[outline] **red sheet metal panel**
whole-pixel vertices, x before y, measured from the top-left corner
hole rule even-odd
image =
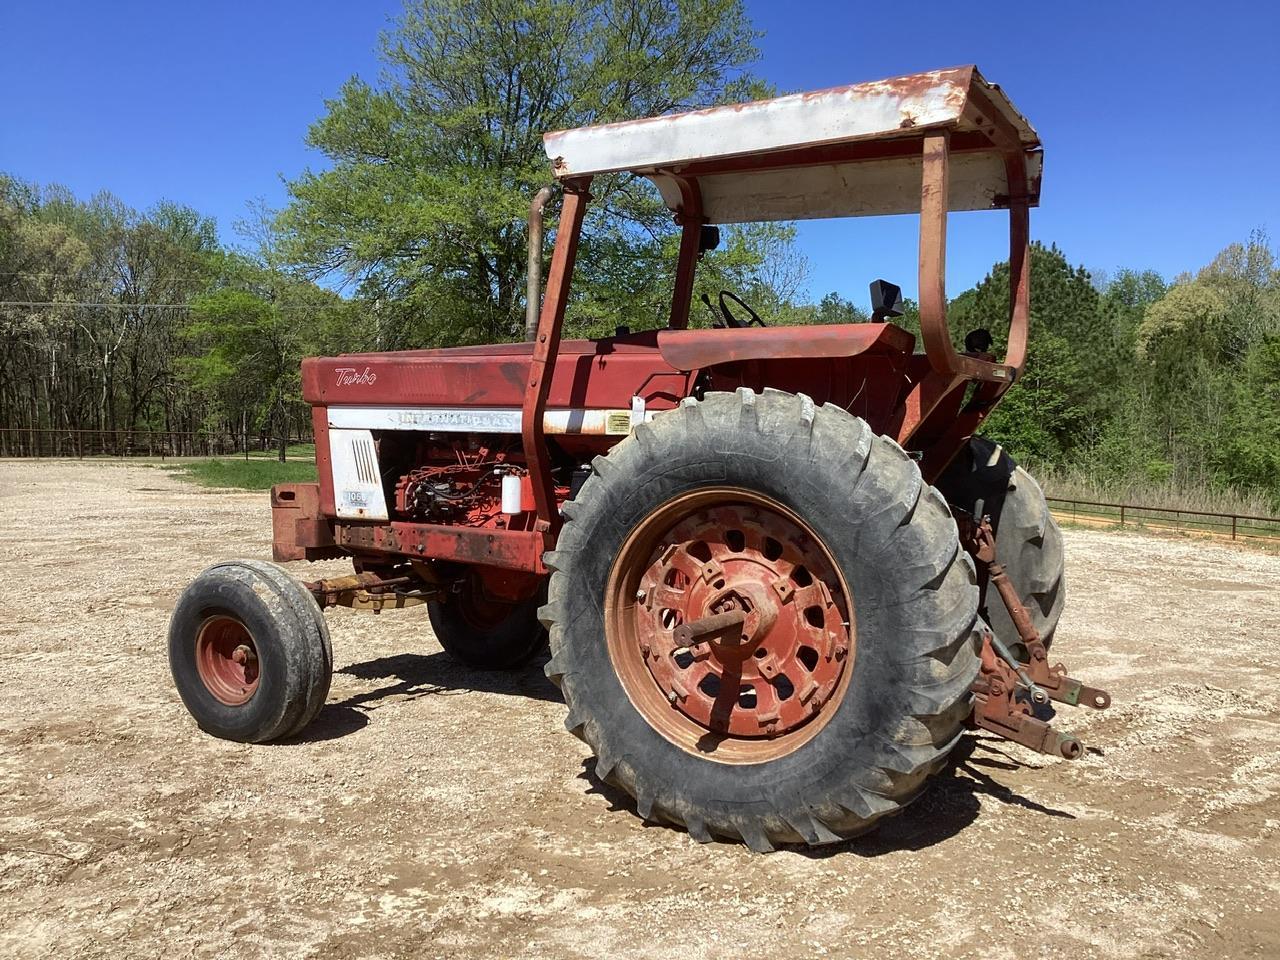
[[[405,406],[523,406],[529,373],[532,344],[520,343],[489,346],[316,358],[303,361],[303,397],[313,405],[374,404]],[[672,406],[688,392],[688,377],[672,369],[658,354],[655,331],[599,341],[562,341],[548,393],[548,408],[625,408],[638,392],[653,410]]]
[[[548,395],[548,408],[626,408],[634,395],[643,396],[650,410],[671,407],[689,392],[691,372],[719,364],[748,360],[854,356],[868,352],[911,353],[915,337],[893,324],[868,323],[818,326],[735,329],[664,330],[599,341],[563,341]],[[495,406],[520,406],[524,402],[532,345],[519,343],[480,347],[316,358],[303,361],[303,397],[312,404]]]
[[[442,558],[469,564],[542,574],[547,573],[541,557],[551,544],[544,534],[532,531],[505,530],[492,528],[398,522],[375,525],[335,524],[335,539],[340,546],[354,551],[403,555],[411,557]]]
[[[871,351],[910,353],[915,345],[912,334],[892,324],[865,323],[795,327],[759,327],[719,330],[668,330],[658,333],[658,344],[663,360],[676,370],[695,370],[734,361],[826,357],[848,357]]]

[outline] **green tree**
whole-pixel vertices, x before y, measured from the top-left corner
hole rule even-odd
[[[1222,332],[1222,350],[1235,361],[1242,362],[1253,346],[1261,340],[1280,332],[1280,270],[1265,230],[1254,230],[1245,243],[1234,243],[1225,248],[1204,268],[1197,274],[1196,283],[1212,291],[1220,301],[1224,314],[1225,326]]]
[[[1135,352],[1138,359],[1175,368],[1187,362],[1190,358],[1206,355],[1218,360],[1226,360],[1228,310],[1211,285],[1199,282],[1176,285],[1162,298],[1148,307],[1137,331]]]
[[[1280,333],[1280,277],[1265,234],[1254,232],[1245,243],[1230,244],[1208,266],[1167,286],[1155,274],[1121,271],[1103,291],[1103,307],[1112,331],[1112,346],[1120,357],[1117,379],[1120,388],[1097,442],[1077,454],[1104,480],[1117,481],[1139,478],[1183,487],[1192,485],[1268,487],[1266,472],[1270,414],[1264,403],[1271,396],[1268,342]]]
[[[0,371],[11,390],[15,380],[25,380],[23,401],[0,400],[0,407],[23,406],[22,413],[6,411],[5,422],[24,422],[35,428],[142,428],[168,425],[173,412],[172,365],[185,297],[207,285],[207,259],[216,246],[213,222],[188,208],[162,202],[144,213],[130,209],[110,194],[101,193],[84,202],[60,186],[43,187],[0,178],[0,299],[20,302],[0,309],[4,343],[0,348]]]
[[[330,170],[306,173],[290,185],[292,201],[282,218],[291,258],[318,273],[335,272],[353,283],[386,317],[389,346],[508,339],[521,332],[528,200],[550,177],[540,137],[548,131],[702,106],[757,94],[763,89],[745,70],[756,56],[756,37],[738,0],[419,0],[410,4],[380,47],[387,73],[378,87],[353,77],[310,131],[309,140],[331,163]],[[571,323],[579,332],[607,329],[617,322],[651,326],[669,296],[674,230],[670,216],[647,181],[618,176],[598,178],[580,255]],[[730,253],[709,260],[742,258],[749,233],[730,230]]]
[[[834,292],[825,295],[818,303],[816,314],[816,322],[823,324],[841,324],[866,322],[869,318],[867,313],[851,301]]]
[[[1162,298],[1168,290],[1168,285],[1161,276],[1153,271],[1140,271],[1121,269],[1115,273],[1101,289],[1102,307],[1107,318],[1106,327],[1111,333],[1110,351],[1117,356],[1127,360],[1133,356],[1136,348],[1137,332],[1148,306]]]
[[[187,336],[193,349],[181,366],[188,382],[218,401],[209,414],[240,425],[242,429],[272,427],[277,439],[279,460],[283,461],[293,425],[309,413],[301,398],[300,363],[305,356],[376,347],[377,326],[362,321],[358,306],[313,283],[285,261],[274,212],[260,200],[249,204],[249,214],[235,225],[245,244],[239,251],[221,253],[217,259],[216,278],[211,290],[193,300]]]
[[[1180,483],[1244,483],[1266,486],[1265,477],[1256,472],[1260,448],[1253,441],[1247,424],[1251,413],[1243,396],[1267,397],[1266,342],[1280,334],[1280,276],[1265,235],[1255,231],[1246,243],[1231,244],[1193,278],[1186,275],[1144,309],[1134,334],[1134,386],[1109,431],[1124,436],[1140,454],[1119,469]],[[1118,443],[1111,445],[1111,455],[1119,455],[1125,449]],[[1266,422],[1266,411],[1257,411],[1260,422]]]
[[[228,287],[197,297],[192,304],[189,334],[203,349],[185,359],[186,376],[199,388],[218,398],[226,412],[238,411],[255,428],[274,421],[280,461],[284,461],[290,422],[290,409],[300,398],[299,363],[305,351],[305,339],[296,316],[257,293]]]
[[[70,416],[60,384],[68,377],[68,366],[74,362],[66,347],[71,326],[69,310],[62,308],[0,306],[0,425],[5,427],[67,425]],[[57,280],[62,274],[79,272],[89,260],[87,245],[61,225],[40,222],[34,215],[36,203],[26,186],[0,178],[0,301],[65,302],[66,291]]]
[[[1083,266],[1072,267],[1057,246],[1032,245],[1031,282],[1030,349],[1024,374],[984,425],[983,433],[998,439],[1024,460],[1056,463],[1096,437],[1116,390],[1115,374],[1116,358],[1110,356],[1110,338],[1098,293]],[[950,326],[959,345],[967,331],[981,327],[993,334],[996,355],[1003,355],[1008,331],[1009,263],[1001,262],[973,289],[956,298],[950,306]]]
[[[1265,489],[1280,509],[1280,334],[1272,334],[1260,340],[1251,348],[1243,366],[1242,374],[1234,386],[1232,408],[1228,418],[1229,429],[1223,457],[1218,466],[1230,482],[1242,487]]]

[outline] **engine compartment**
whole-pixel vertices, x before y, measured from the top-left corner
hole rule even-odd
[[[518,480],[527,474],[527,469],[512,462],[511,457],[515,444],[508,442],[503,449],[496,449],[477,439],[469,447],[446,448],[430,441],[422,442],[420,465],[399,476],[395,483],[393,501],[396,518],[431,523],[463,523],[481,525],[495,519],[501,513],[504,477],[512,477]]]

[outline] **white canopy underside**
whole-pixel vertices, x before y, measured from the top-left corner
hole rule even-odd
[[[922,160],[916,157],[705,176],[699,178],[705,215],[710,223],[731,223],[918,213],[920,208]],[[991,209],[1003,205],[1008,189],[1003,159],[996,153],[952,154],[950,166],[949,209],[954,211]],[[649,175],[657,185],[668,208],[678,210],[681,198],[679,187],[670,176]],[[1039,194],[1041,153],[1028,155],[1028,176],[1033,197]]]
[[[674,177],[685,173],[698,179],[705,219],[714,223],[877,215],[919,212],[922,158],[916,153],[898,157],[778,167],[777,153],[917,137],[927,129],[947,129],[955,133],[986,133],[992,127],[971,102],[970,90],[978,90],[1017,135],[1027,155],[1029,195],[1038,199],[1041,167],[1038,135],[998,87],[987,83],[974,67],[969,66],[694,112],[550,133],[543,138],[545,149],[559,180],[626,170],[649,178],[657,185],[668,207],[677,211],[682,197]],[[989,209],[1003,204],[1009,192],[1003,159],[995,148],[951,153],[949,207],[953,210]],[[698,172],[728,159],[733,172]]]

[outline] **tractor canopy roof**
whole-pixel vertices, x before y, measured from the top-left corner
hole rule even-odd
[[[559,181],[627,171],[653,180],[670,210],[680,213],[690,189],[697,189],[705,222],[722,223],[915,213],[921,209],[922,135],[944,129],[950,132],[949,210],[995,209],[1010,206],[1004,145],[1017,143],[1026,157],[1027,203],[1038,204],[1042,155],[1038,135],[998,86],[989,83],[970,65],[752,102],[545,134],[544,147]]]

